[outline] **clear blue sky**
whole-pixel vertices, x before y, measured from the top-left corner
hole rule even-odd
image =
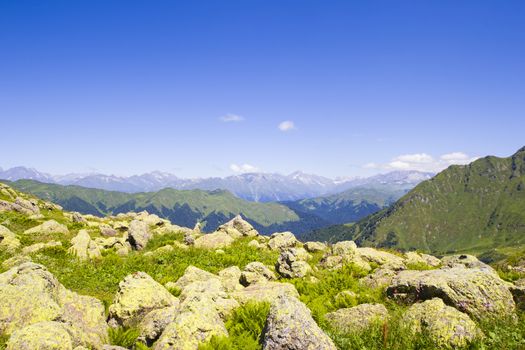
[[[306,1],[251,1],[105,1],[0,0],[0,167],[24,165],[53,173],[96,171],[123,175],[158,170],[173,172],[181,176],[225,176],[244,169],[286,173],[298,170],[329,176],[363,175],[395,168],[438,168],[447,162],[461,161],[488,154],[507,156],[525,144],[525,1]]]

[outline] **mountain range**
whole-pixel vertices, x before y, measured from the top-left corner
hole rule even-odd
[[[525,146],[509,157],[504,158],[492,156],[481,158],[467,165],[454,165],[441,172],[430,180],[422,182],[392,205],[365,218],[353,225],[341,225],[315,231],[310,234],[310,238],[334,240],[351,239],[362,245],[396,248],[406,250],[416,249],[441,254],[465,251],[481,254],[496,249],[506,247],[518,247],[525,244]]]
[[[365,178],[345,178],[331,179],[326,177],[298,172],[287,175],[264,173],[249,173],[230,176],[222,178],[218,177],[187,179],[180,178],[173,174],[156,171],[140,175],[125,177],[101,174],[81,174],[53,175],[41,172],[37,170],[25,167],[16,167],[5,170],[0,170],[0,179],[12,181],[23,179],[28,179],[50,184],[73,185],[104,190],[131,193],[158,191],[167,188],[182,190],[191,190],[196,189],[213,191],[218,189],[227,190],[242,199],[259,202],[290,201],[329,195],[339,193],[357,187],[391,186],[395,189],[409,190],[422,181],[431,178],[433,174],[429,173],[413,171],[397,171]]]

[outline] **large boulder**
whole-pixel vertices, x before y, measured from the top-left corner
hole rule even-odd
[[[497,272],[490,266],[484,263],[479,260],[474,256],[466,254],[462,254],[460,255],[456,255],[446,256],[441,259],[442,268],[453,268],[457,267],[470,268],[476,268],[484,271],[490,273],[497,274]]]
[[[228,222],[220,226],[216,231],[221,231],[226,233],[234,238],[245,236],[254,237],[260,235],[254,228],[251,224],[244,220],[241,215],[238,215]]]
[[[383,288],[391,284],[392,280],[397,275],[395,271],[388,269],[378,268],[370,274],[359,279],[359,284],[366,287],[371,288]]]
[[[344,255],[346,256],[351,255],[355,255],[357,252],[357,245],[352,241],[342,241],[335,243],[332,247],[332,254],[335,255]]]
[[[310,310],[296,298],[287,296],[283,294],[277,297],[272,303],[270,309],[262,336],[262,344],[264,350],[314,350],[337,349],[332,341],[319,327],[312,318]]]
[[[210,279],[219,279],[218,276],[209,272],[198,268],[194,266],[190,265],[186,269],[183,275],[179,278],[174,285],[182,290],[187,286],[195,282],[206,281]]]
[[[137,220],[133,220],[130,224],[128,235],[128,240],[130,244],[133,248],[137,250],[141,250],[145,248],[148,242],[152,237],[151,233],[149,232],[149,228],[147,222]]]
[[[245,286],[248,286],[252,284],[258,283],[262,283],[270,281],[276,280],[275,274],[266,266],[260,262],[252,262],[247,264],[245,268],[242,272],[240,276],[240,283]]]
[[[308,252],[312,253],[321,252],[327,250],[327,248],[326,244],[319,242],[309,241],[311,242],[306,242],[304,245],[304,247]]]
[[[447,269],[420,271],[400,271],[387,289],[387,296],[409,302],[422,301],[438,297],[442,299],[446,304],[452,306],[476,319],[509,317],[514,314],[516,308],[509,288],[510,284],[502,280],[496,275],[483,270],[454,267]]]
[[[289,232],[279,232],[271,235],[269,240],[267,243],[269,248],[273,250],[281,250],[295,247],[300,245],[300,242],[296,238],[293,233]]]
[[[94,259],[101,257],[101,253],[99,247],[91,238],[87,230],[80,230],[77,235],[71,239],[71,247],[69,248],[69,252],[77,257],[81,260]]]
[[[138,325],[141,319],[153,310],[172,306],[178,304],[178,299],[171,294],[168,290],[154,280],[147,274],[143,272],[138,272],[127,276],[124,280],[119,283],[119,289],[116,295],[113,303],[109,308],[109,318],[113,320],[112,322],[126,327],[130,327]]]
[[[95,298],[79,295],[65,289],[51,273],[43,266],[32,263],[25,263],[11,269],[0,275],[0,335],[8,336],[16,330],[21,332],[16,336],[13,334],[11,343],[14,348],[28,339],[32,333],[39,333],[40,327],[25,329],[36,324],[54,321],[52,329],[56,330],[55,323],[59,323],[61,328],[66,327],[74,344],[81,345],[99,350],[107,340],[107,325],[105,321],[104,305]],[[42,334],[46,333],[49,327],[45,326],[42,330]],[[41,340],[44,344],[46,340]],[[61,330],[57,331],[64,334]]]
[[[139,338],[140,341],[150,346],[157,340],[164,331],[169,324],[173,322],[178,314],[178,304],[175,305],[155,310],[148,313],[140,322],[138,328],[140,333]]]
[[[466,314],[459,311],[452,307],[448,306],[439,298],[436,298],[420,303],[412,305],[403,316],[403,325],[409,329],[415,335],[419,333],[424,333],[430,337],[433,343],[441,347],[450,348],[465,347],[473,340],[481,335],[481,332],[475,323]]]
[[[242,273],[239,267],[235,266],[231,266],[222,270],[217,273],[226,291],[231,292],[238,290],[242,290],[243,286],[240,284],[240,280]]]
[[[388,311],[384,305],[380,304],[361,304],[357,306],[349,308],[345,308],[326,314],[325,317],[332,328],[345,333],[352,333],[361,332],[366,330],[375,324],[381,324],[385,323],[388,317]]]
[[[61,224],[54,220],[48,220],[40,225],[36,226],[25,231],[24,230],[24,234],[48,234],[55,233],[68,234],[69,232],[68,227],[62,224]]]
[[[309,257],[304,248],[289,248],[283,251],[282,250],[277,262],[276,268],[280,275],[287,278],[301,278],[307,275],[312,270],[309,264],[305,260]]]
[[[276,299],[280,295],[284,295],[298,298],[299,294],[296,289],[295,286],[289,283],[271,282],[261,283],[253,284],[241,290],[231,293],[232,296],[241,304],[245,304],[249,302],[268,302],[270,303]]]
[[[234,239],[231,235],[223,231],[219,231],[209,234],[205,234],[198,238],[194,242],[194,246],[198,248],[215,249],[224,248],[229,246],[233,243]]]
[[[385,264],[389,268],[393,270],[401,270],[405,268],[404,262],[403,258],[394,254],[372,248],[366,247],[361,248],[357,248],[357,252],[361,258],[366,262],[384,266]]]
[[[78,345],[72,338],[72,329],[65,324],[57,322],[48,321],[46,322],[39,322],[17,330],[12,334],[7,343],[6,350],[72,350],[74,346]]]
[[[431,255],[415,252],[408,252],[406,253],[405,254],[405,264],[410,265],[426,265],[429,267],[437,267],[441,265],[441,260]]]
[[[0,251],[5,251],[9,253],[13,253],[14,252],[19,248],[21,244],[19,240],[17,239],[15,234],[10,231],[9,229],[4,226],[0,225]]]

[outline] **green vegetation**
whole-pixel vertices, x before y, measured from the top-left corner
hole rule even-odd
[[[134,346],[139,335],[140,335],[140,331],[135,328],[128,328],[119,327],[115,328],[109,328],[108,333],[111,346],[112,345],[120,346],[126,348],[130,348]]]
[[[466,166],[451,166],[432,179],[420,184],[392,206],[368,217],[346,230],[332,234],[332,240],[351,239],[362,245],[385,247],[394,247],[404,250],[413,250],[418,249],[436,254],[446,254],[456,252],[473,252],[481,254],[499,247],[523,246],[523,234],[525,230],[525,147],[509,158],[487,157],[478,160]]]

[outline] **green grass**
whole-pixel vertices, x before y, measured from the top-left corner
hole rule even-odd
[[[119,346],[130,349],[135,345],[137,339],[140,334],[139,330],[135,328],[127,328],[119,327],[117,328],[109,328],[108,333],[111,346],[112,345]]]

